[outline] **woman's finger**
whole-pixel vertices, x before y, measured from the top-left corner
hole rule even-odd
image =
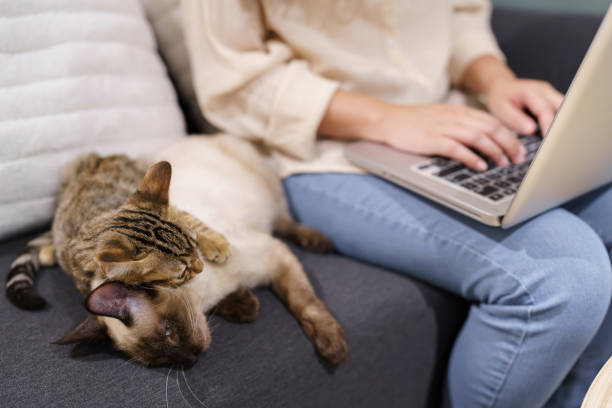
[[[534,133],[537,129],[537,124],[526,113],[522,111],[522,108],[507,100],[500,103],[494,109],[495,115],[505,124],[511,129],[521,134],[530,135]]]
[[[547,99],[554,109],[556,113],[558,111],[564,99],[564,95],[556,89],[551,85],[547,83],[544,88],[544,94]]]
[[[488,167],[485,161],[465,146],[453,139],[448,137],[438,137],[434,142],[435,144],[434,149],[434,154],[437,154],[454,159],[464,164],[468,167],[476,171],[485,171]]]
[[[528,91],[523,96],[524,102],[526,106],[538,119],[542,135],[546,134],[556,112],[550,104],[548,100],[535,91]]]
[[[504,126],[498,119],[487,113],[479,111],[475,109],[471,109],[463,118],[463,124],[477,128],[490,137],[494,142],[500,146],[506,156],[511,159],[514,163],[522,163],[526,154],[526,151],[516,135]]]
[[[487,133],[493,133],[499,127],[502,125],[499,119],[487,112],[474,108],[466,106],[462,117],[464,124],[467,121]]]
[[[501,147],[486,134],[478,128],[458,124],[442,128],[441,130],[443,134],[459,142],[464,145],[471,147],[477,150],[493,160],[498,166],[507,166],[509,161]]]
[[[505,151],[507,156],[511,159],[514,164],[522,164],[524,161],[527,154],[527,151],[515,133],[503,126],[502,126],[491,136]]]

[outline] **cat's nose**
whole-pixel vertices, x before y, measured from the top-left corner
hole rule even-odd
[[[191,366],[195,364],[197,362],[199,355],[195,355],[190,353],[180,353],[182,354],[176,356],[175,361],[177,363],[179,363],[186,366]]]
[[[176,362],[185,365],[190,366],[196,363],[199,357],[202,352],[201,346],[191,346],[193,347],[188,347],[176,354],[175,358]]]
[[[192,270],[197,274],[203,271],[204,266],[202,262],[199,258],[195,258],[191,266]]]

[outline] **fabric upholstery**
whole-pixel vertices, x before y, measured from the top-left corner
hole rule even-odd
[[[595,15],[575,15],[559,13],[533,12],[527,12],[523,10],[503,9],[496,9],[492,17],[492,24],[500,46],[505,54],[509,65],[520,77],[546,80],[562,92],[566,92],[582,61],[603,17]],[[566,29],[571,26],[571,30]]]
[[[190,387],[208,407],[406,407],[436,406],[448,352],[465,314],[465,304],[456,298],[415,281],[334,255],[317,255],[296,250],[317,292],[326,302],[346,331],[350,349],[349,360],[337,367],[330,366],[320,360],[299,326],[279,300],[266,289],[256,290],[261,302],[261,314],[254,323],[240,325],[228,323],[217,317],[212,318],[212,346],[196,364],[185,372]],[[40,292],[50,303],[42,312],[28,312],[15,308],[4,296],[0,296],[0,344],[2,369],[0,395],[3,407],[131,407],[166,406],[166,380],[168,407],[188,406],[183,397],[193,406],[201,406],[190,393],[182,374],[168,367],[144,368],[108,348],[91,347],[80,351],[91,353],[77,358],[70,358],[70,347],[50,344],[86,317],[80,296],[67,275],[57,268],[43,270],[38,286]],[[0,243],[0,265],[9,265],[30,236]],[[0,268],[0,280],[5,278],[8,268]]]
[[[78,0],[22,0],[0,2],[0,144],[0,237],[49,222],[52,216],[54,196],[59,186],[59,170],[66,162],[82,152],[95,150],[101,153],[122,152],[134,155],[159,148],[163,144],[185,134],[183,117],[165,67],[156,51],[155,40],[138,0]]]

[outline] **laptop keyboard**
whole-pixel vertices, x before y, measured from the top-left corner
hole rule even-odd
[[[506,167],[496,167],[494,163],[486,158],[489,169],[484,172],[476,172],[457,161],[445,158],[434,158],[423,163],[416,165],[417,170],[427,174],[447,181],[488,199],[494,202],[498,202],[515,194],[531,163],[542,141],[540,135],[533,135],[519,138],[528,151],[525,162],[520,165],[510,165]]]

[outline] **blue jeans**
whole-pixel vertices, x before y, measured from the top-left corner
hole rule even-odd
[[[604,188],[584,196],[562,207],[551,210],[523,224],[508,230],[488,227],[373,176],[346,174],[304,174],[285,178],[284,185],[293,212],[298,220],[327,234],[340,253],[404,273],[461,296],[472,303],[468,317],[455,343],[448,367],[447,389],[448,397],[454,407],[543,407],[578,407],[596,373],[612,353],[612,316],[607,315],[612,292],[612,276],[609,253],[612,242],[612,188]]]

